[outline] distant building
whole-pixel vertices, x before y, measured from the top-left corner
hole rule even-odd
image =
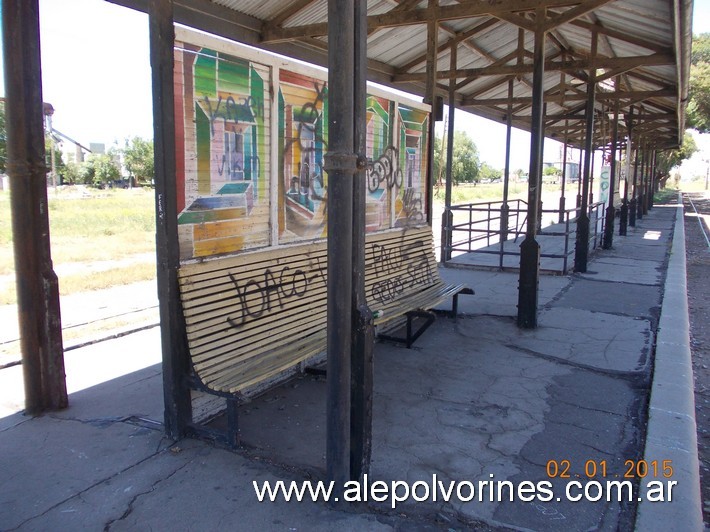
[[[105,144],[103,143],[90,143],[89,146],[91,153],[98,154],[105,154],[106,152]]]
[[[580,168],[578,163],[574,162],[566,162],[566,168],[565,177],[567,182],[575,182],[579,180],[580,176]],[[562,167],[563,163],[561,162],[547,162],[543,163],[544,167],[553,167],[557,168],[560,176],[562,175]]]

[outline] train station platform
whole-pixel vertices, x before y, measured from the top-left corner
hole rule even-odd
[[[159,328],[152,328],[74,349],[65,355],[70,404],[66,410],[34,418],[22,416],[21,366],[0,369],[0,530],[469,530],[702,530],[702,522],[685,288],[682,206],[658,205],[623,237],[615,236],[613,249],[595,252],[586,273],[540,277],[538,329],[522,330],[515,325],[518,277],[516,273],[443,268],[442,278],[474,286],[477,295],[460,299],[458,321],[440,317],[410,350],[387,342],[376,343],[372,460],[369,481],[463,485],[459,497],[401,501],[393,509],[392,500],[329,505],[322,502],[258,502],[252,482],[322,480],[325,475],[325,378],[306,374],[255,398],[240,409],[242,449],[235,452],[190,438],[174,442],[164,437]],[[509,482],[516,490],[512,502],[507,495],[468,499],[467,482],[479,490],[483,481]],[[595,486],[628,480],[633,489],[630,500],[596,498]],[[528,498],[521,486],[550,482],[552,496]]]

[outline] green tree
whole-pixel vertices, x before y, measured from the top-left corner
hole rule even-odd
[[[710,63],[710,33],[703,33],[698,35],[694,35],[693,38],[691,56],[691,64],[696,65],[703,62]]]
[[[670,174],[672,169],[680,165],[682,161],[691,157],[698,150],[697,145],[692,135],[686,131],[684,135],[683,142],[679,149],[661,151],[657,152],[655,170],[656,176],[660,181],[663,187]]]
[[[689,98],[687,110],[688,125],[703,133],[710,132],[710,33],[705,33],[693,37],[691,60]]]
[[[63,155],[57,144],[55,142],[54,149],[54,165],[57,176],[55,184],[59,185],[65,178],[66,170],[66,166],[63,159]],[[45,162],[48,174],[48,181],[49,179],[49,174],[52,168],[52,161],[51,157],[52,147],[52,142],[49,135],[45,135]]]
[[[503,171],[495,168],[494,168],[487,163],[483,162],[480,166],[478,175],[480,180],[484,180],[493,181],[502,178]]]
[[[111,153],[107,154],[93,155],[88,159],[88,165],[93,171],[93,185],[101,186],[120,178],[120,170],[114,158]]]
[[[81,165],[74,162],[69,162],[65,165],[63,177],[64,184],[80,184],[84,182],[82,182],[80,173],[81,171]]]
[[[479,171],[479,155],[474,141],[464,132],[455,132],[454,137],[453,148],[452,176],[454,184],[459,184],[463,182],[476,183],[480,180]]]
[[[135,178],[138,183],[145,184],[151,184],[154,177],[154,149],[152,140],[145,140],[140,137],[134,137],[129,141],[127,138],[123,152],[125,165],[131,178]]]

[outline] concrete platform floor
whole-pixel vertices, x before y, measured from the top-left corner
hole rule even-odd
[[[615,249],[598,252],[585,274],[541,277],[539,327],[529,331],[516,328],[517,274],[449,269],[441,274],[452,281],[465,281],[476,289],[476,296],[461,298],[459,321],[440,317],[410,350],[387,343],[376,344],[373,443],[371,480],[440,481],[550,481],[559,499],[505,502],[402,502],[393,510],[387,502],[331,507],[322,503],[258,503],[251,481],[321,479],[325,462],[325,378],[303,375],[243,405],[240,426],[245,448],[234,453],[197,440],[169,441],[163,436],[159,330],[153,329],[74,350],[66,355],[71,406],[64,411],[29,419],[18,412],[22,399],[20,367],[0,370],[0,530],[420,530],[507,529],[530,530],[633,530],[638,514],[637,490],[631,502],[571,502],[562,497],[567,481],[588,479],[584,466],[606,464],[606,477],[597,472],[596,480],[617,480],[644,456],[657,331],[676,212],[674,207],[656,207],[625,237],[615,237]],[[675,471],[674,501],[699,502],[697,479],[691,468]],[[694,513],[675,503],[653,503],[680,530],[692,530],[698,523]],[[549,479],[549,462],[569,465],[570,479]],[[633,478],[635,488],[650,479]]]

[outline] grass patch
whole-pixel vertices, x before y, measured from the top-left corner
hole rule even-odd
[[[502,200],[503,196],[503,183],[492,183],[494,184],[462,185],[452,187],[452,204],[459,204],[474,203],[482,201],[495,201]],[[527,183],[510,182],[509,187],[509,199],[523,198],[527,196]],[[445,189],[442,185],[441,187],[435,187],[434,194],[434,200],[443,202],[445,199]]]
[[[56,193],[48,189],[49,203],[50,233],[53,263],[59,264],[90,261],[119,259],[133,254],[154,251],[155,243],[154,193],[152,189],[141,189],[105,191],[98,191],[81,187],[67,187]],[[0,276],[14,271],[10,206],[10,193],[3,190],[0,194]]]
[[[103,289],[136,282],[156,279],[156,268],[154,263],[139,263],[131,266],[117,268],[110,270],[89,273],[81,273],[66,275],[59,278],[60,295]],[[0,305],[15,304],[16,300],[15,284],[13,282],[3,290],[0,290]]]
[[[665,204],[673,202],[677,197],[679,190],[673,187],[667,187],[660,190],[654,194],[653,199],[654,203]]]

